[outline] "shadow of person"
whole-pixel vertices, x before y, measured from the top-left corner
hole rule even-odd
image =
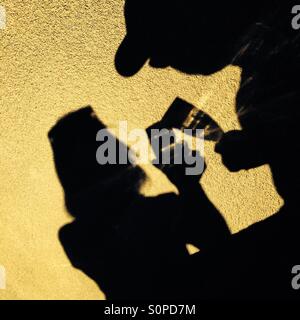
[[[145,175],[141,168],[130,163],[128,156],[129,149],[106,130],[107,139],[114,142],[115,162],[100,165],[96,160],[97,149],[106,142],[96,142],[97,132],[107,129],[96,116],[91,107],[87,107],[64,116],[50,131],[48,135],[52,146],[56,170],[64,191],[66,208],[71,215],[75,218],[73,222],[63,227],[59,233],[59,238],[67,255],[74,267],[81,270],[98,284],[108,299],[128,299],[163,298],[170,297],[168,281],[173,283],[174,279],[167,276],[175,266],[180,266],[189,256],[186,247],[187,243],[198,245],[199,241],[204,248],[206,244],[216,242],[229,233],[226,225],[219,214],[207,217],[194,215],[199,207],[198,198],[203,192],[198,183],[199,177],[187,177],[183,174],[184,166],[166,168],[164,172],[180,191],[185,186],[180,196],[173,193],[164,194],[154,197],[141,196],[140,189],[145,180]],[[127,155],[126,164],[118,164],[121,151]],[[211,204],[203,197],[200,208],[210,208]],[[206,232],[209,225],[220,232]],[[201,226],[206,226],[198,236]]]
[[[71,215],[75,218],[73,222],[63,227],[59,233],[59,238],[67,255],[74,267],[81,270],[98,284],[108,299],[151,298],[157,298],[161,295],[158,286],[165,281],[161,276],[168,272],[174,262],[186,258],[188,254],[185,245],[184,235],[175,232],[177,223],[181,213],[178,197],[174,194],[166,194],[155,197],[145,197],[140,194],[140,188],[145,180],[145,174],[141,168],[133,165],[127,160],[127,164],[110,164],[100,165],[96,160],[96,151],[104,142],[96,142],[96,136],[99,130],[106,130],[105,126],[98,120],[91,107],[87,107],[66,115],[51,129],[48,135],[52,146],[56,170],[64,191],[66,208]],[[116,142],[116,160],[121,149],[128,154],[127,147],[110,134],[110,138]]]
[[[271,96],[272,108],[281,107],[281,117],[272,110],[264,119],[264,111],[259,107],[254,110],[252,105],[247,115],[241,115],[241,121],[244,125],[244,130],[227,132],[216,146],[216,150],[222,157],[224,165],[232,172],[252,169],[264,164],[269,165],[273,176],[273,180],[277,191],[284,201],[284,206],[276,213],[264,220],[254,224],[232,236],[228,241],[221,243],[211,251],[193,255],[182,274],[190,274],[179,287],[184,293],[182,297],[209,299],[235,299],[265,300],[272,299],[289,300],[300,299],[295,282],[296,274],[292,273],[293,268],[298,265],[300,257],[299,248],[300,238],[299,229],[300,225],[299,206],[299,177],[298,164],[300,160],[297,126],[299,119],[299,111],[295,109],[292,114],[287,115],[287,106],[297,106],[300,101],[300,93],[298,89],[294,94],[282,96]]]
[[[231,171],[247,170],[264,165],[269,165],[273,176],[273,180],[277,191],[284,201],[284,206],[276,214],[265,220],[255,224],[233,236],[229,244],[219,256],[228,259],[223,265],[220,273],[218,294],[210,292],[210,296],[258,299],[300,299],[299,294],[292,285],[293,275],[292,270],[300,258],[298,245],[300,241],[299,230],[300,224],[298,191],[300,178],[298,169],[299,157],[299,132],[297,128],[300,117],[299,107],[300,101],[300,88],[297,79],[300,70],[299,49],[299,39],[298,34],[286,28],[286,16],[281,11],[281,21],[277,19],[270,19],[268,25],[256,25],[244,39],[240,52],[236,59],[244,67],[241,82],[241,87],[237,95],[236,110],[243,130],[227,132],[216,146],[216,151],[221,154],[224,165]]]
[[[163,171],[180,192],[179,196],[173,193],[164,194],[154,197],[145,197],[139,192],[146,176],[140,167],[132,165],[127,157],[126,164],[119,164],[119,155],[121,151],[128,156],[128,147],[106,131],[109,137],[113,141],[116,155],[115,164],[109,163],[100,165],[96,160],[97,149],[106,142],[96,142],[97,133],[101,130],[106,130],[105,125],[99,121],[90,106],[67,115],[58,121],[48,134],[52,146],[56,170],[64,191],[66,208],[75,219],[60,230],[59,237],[67,255],[74,267],[81,270],[98,284],[108,299],[123,299],[168,298],[174,295],[168,290],[176,279],[168,277],[172,270],[179,270],[189,256],[186,246],[187,243],[205,248],[221,241],[229,235],[229,231],[224,221],[217,211],[211,210],[212,205],[208,200],[198,182],[201,176],[185,176],[185,166],[178,165],[168,166]],[[210,215],[198,215],[199,210],[209,211]],[[212,233],[209,228],[215,229]]]
[[[97,282],[109,299],[152,298],[213,298],[234,299],[297,298],[297,292],[291,286],[293,265],[299,263],[298,202],[298,134],[297,130],[299,90],[297,82],[293,81],[299,71],[298,38],[286,29],[286,18],[282,27],[274,22],[282,12],[276,13],[264,23],[250,25],[258,20],[257,7],[250,3],[220,5],[217,12],[212,4],[191,1],[189,5],[179,1],[167,1],[160,3],[153,1],[146,9],[136,0],[127,0],[125,10],[127,34],[116,55],[116,69],[124,76],[132,76],[149,60],[152,67],[163,67],[170,66],[187,73],[210,74],[233,62],[243,68],[241,87],[237,97],[237,111],[243,130],[225,133],[216,147],[216,151],[221,154],[224,164],[232,171],[255,168],[265,164],[270,165],[277,189],[285,201],[284,207],[275,215],[231,236],[228,227],[220,214],[206,196],[196,178],[191,179],[184,175],[181,165],[163,171],[179,190],[179,195],[169,194],[151,198],[143,197],[138,190],[145,177],[140,167],[114,165],[100,166],[95,162],[96,146],[95,137],[98,130],[105,128],[88,107],[66,116],[49,132],[58,176],[64,189],[66,206],[75,219],[72,223],[62,228],[59,235],[67,255],[75,267],[80,269]],[[185,245],[190,240],[201,248],[201,252],[192,256],[187,255]],[[266,9],[272,1],[263,1],[261,7]]]
[[[299,237],[298,193],[299,187],[299,174],[297,169],[299,149],[297,125],[299,120],[299,88],[297,78],[300,70],[298,33],[291,28],[291,10],[295,1],[262,1],[259,7],[250,1],[238,4],[230,1],[216,6],[211,2],[190,1],[188,4],[181,1],[150,2],[146,9],[140,1],[126,0],[125,13],[127,33],[116,55],[115,62],[117,71],[124,76],[131,76],[137,73],[148,60],[151,67],[159,68],[170,67],[189,74],[211,74],[230,64],[242,67],[241,87],[237,95],[236,110],[243,130],[225,133],[215,150],[222,155],[224,165],[231,171],[247,170],[268,164],[271,168],[275,185],[285,204],[280,211],[271,217],[242,231],[216,246],[216,241],[212,245],[213,250],[203,250],[190,258],[180,270],[174,266],[169,276],[176,280],[168,292],[184,298],[263,299],[279,298],[284,299],[296,299],[300,296],[291,284],[293,276],[291,270],[300,258],[298,249]],[[197,194],[190,185],[182,183],[180,193],[185,193],[183,200],[185,204]],[[194,200],[198,207],[199,215],[216,215],[216,209],[205,200],[205,209],[201,208],[201,203]],[[211,233],[215,232],[214,228],[210,228]],[[201,200],[206,196],[202,193]]]

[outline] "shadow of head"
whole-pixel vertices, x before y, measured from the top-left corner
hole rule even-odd
[[[150,1],[126,0],[125,7],[125,16],[127,33],[116,54],[115,63],[117,71],[123,76],[128,77],[137,73],[149,59],[150,66],[157,68],[172,67],[182,72],[190,74],[201,74],[208,75],[220,70],[230,63],[237,40],[249,25],[257,19],[263,9],[270,1],[264,0],[259,7],[249,1],[245,2],[228,1],[220,2],[192,0],[187,2],[180,0]]]
[[[96,142],[97,133],[101,130],[106,130],[105,126],[96,116],[91,107],[86,107],[63,117],[50,131],[48,135],[52,146],[56,170],[62,186],[64,190],[66,206],[70,214],[76,217],[99,215],[103,212],[110,210],[112,214],[104,213],[113,216],[113,211],[118,212],[115,208],[122,205],[138,194],[140,186],[143,182],[145,177],[144,172],[138,167],[132,166],[128,159],[126,164],[119,164],[118,161],[120,152],[125,153],[128,157],[128,148],[116,138],[106,131],[114,143],[115,157],[116,160],[114,164],[108,164],[100,165],[97,161],[96,157],[97,149],[108,140]]]

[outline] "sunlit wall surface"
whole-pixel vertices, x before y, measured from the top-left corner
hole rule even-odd
[[[170,69],[154,70],[147,66],[136,77],[125,79],[118,75],[114,68],[114,54],[125,32],[122,0],[42,0],[7,0],[0,2],[6,13],[6,27],[0,29],[0,248],[0,263],[6,270],[6,290],[0,289],[0,299],[100,299],[104,298],[96,285],[82,273],[73,269],[65,255],[57,237],[58,229],[70,220],[64,208],[62,190],[56,176],[50,147],[47,138],[47,132],[59,117],[70,111],[89,104],[93,106],[100,118],[109,126],[115,126],[119,120],[128,120],[130,128],[143,128],[160,119],[175,97],[180,96],[207,112],[226,130],[240,128],[234,110],[235,96],[239,86],[240,72],[238,68],[230,67],[210,77],[187,76]],[[270,215],[280,207],[281,201],[274,188],[268,167],[237,173],[229,173],[222,165],[219,157],[213,153],[213,144],[207,143],[205,152],[208,168],[202,180],[204,187],[210,198],[220,210],[234,232]],[[173,190],[165,177],[150,166],[145,166],[149,178],[144,189],[145,193],[151,195]]]

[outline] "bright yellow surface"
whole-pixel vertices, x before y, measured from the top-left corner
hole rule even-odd
[[[7,28],[0,31],[0,250],[0,264],[7,269],[7,289],[0,291],[0,299],[96,299],[103,298],[95,284],[80,272],[73,269],[65,256],[57,238],[58,228],[70,220],[64,209],[62,191],[54,170],[51,151],[47,138],[47,132],[57,119],[67,112],[89,104],[93,106],[101,119],[110,126],[121,120],[128,120],[131,127],[145,127],[158,120],[177,95],[210,113],[225,130],[239,128],[234,111],[234,101],[240,78],[240,69],[230,67],[211,77],[198,77],[186,76],[170,69],[166,70],[153,70],[146,66],[139,75],[129,79],[121,78],[114,69],[114,54],[124,34],[123,0],[42,0],[7,0],[0,2],[7,9]],[[219,156],[213,155],[213,145],[208,144],[206,148],[207,171],[203,179],[204,186],[209,196],[223,214],[234,232],[275,212],[282,204],[274,189],[268,167],[236,174],[229,173],[221,165]],[[173,189],[158,171],[148,167],[149,181],[145,187],[145,192],[150,195]]]

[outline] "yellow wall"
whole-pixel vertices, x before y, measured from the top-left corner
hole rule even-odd
[[[199,77],[186,76],[173,70],[153,70],[146,66],[139,75],[129,79],[121,78],[114,69],[114,54],[124,34],[123,0],[7,0],[0,3],[5,6],[7,13],[7,28],[0,31],[0,225],[0,262],[7,270],[7,290],[0,290],[0,299],[96,299],[103,298],[95,284],[80,272],[73,269],[66,258],[57,238],[58,228],[70,220],[64,209],[62,191],[55,174],[50,146],[47,140],[47,132],[57,119],[67,112],[89,104],[94,107],[99,117],[110,126],[121,120],[128,120],[131,127],[145,127],[158,120],[176,96],[180,96],[207,111],[227,130],[239,127],[234,111],[234,101],[240,78],[240,69],[230,67],[211,77]],[[207,171],[203,179],[203,184],[209,196],[226,218],[233,232],[267,216],[279,208],[281,201],[274,189],[268,167],[236,174],[229,173],[221,165],[219,156],[213,155],[213,145],[207,144],[206,149]],[[157,170],[147,167],[150,179],[145,188],[146,194],[155,194],[172,188]]]

